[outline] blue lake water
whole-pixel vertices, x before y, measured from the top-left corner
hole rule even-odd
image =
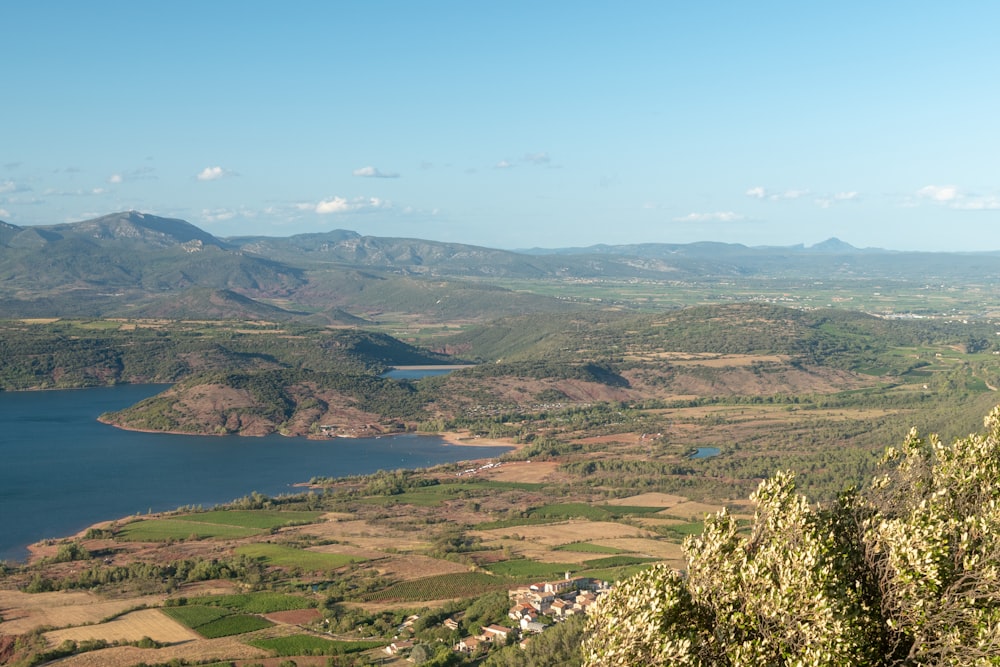
[[[377,438],[315,440],[270,436],[262,438],[193,436],[128,432],[95,421],[102,413],[127,407],[164,389],[163,385],[136,385],[68,391],[0,392],[0,560],[22,560],[27,554],[26,545],[42,539],[69,536],[96,522],[142,513],[170,510],[183,505],[215,505],[256,491],[269,495],[297,492],[293,485],[317,476],[340,476],[371,473],[381,469],[420,468],[455,461],[496,457],[508,449],[501,447],[465,447],[448,445],[438,436],[401,435]]]
[[[713,457],[720,454],[720,449],[715,447],[697,447],[695,453],[689,458],[694,459],[700,459]]]

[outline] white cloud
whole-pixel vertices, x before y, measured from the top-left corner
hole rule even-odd
[[[122,172],[117,172],[108,177],[107,182],[110,184],[120,184],[127,181],[144,180],[154,180],[158,177],[155,174],[155,167],[144,166]]]
[[[11,217],[11,213],[7,210],[2,208],[0,208],[0,218],[7,218]]]
[[[786,200],[793,200],[809,195],[809,190],[787,190],[783,192],[772,192],[760,186],[755,186],[745,191],[745,195],[757,199],[766,199],[771,201]]]
[[[955,185],[927,185],[916,191],[917,200],[924,200],[943,205],[950,209],[971,211],[980,210],[1000,210],[1000,197],[995,194],[989,194],[985,195],[965,192]]]
[[[236,216],[236,212],[228,209],[203,209],[201,213],[203,219],[207,222],[216,222],[230,220]]]
[[[685,216],[674,218],[674,222],[735,222],[745,220],[745,217],[732,211],[726,212],[702,213],[691,213]]]
[[[360,197],[349,200],[343,197],[334,197],[321,201],[312,208],[317,214],[336,214],[369,210],[391,208],[390,203],[375,197],[368,198]],[[302,205],[296,205],[298,209]]]
[[[856,191],[848,191],[844,192],[839,192],[831,195],[819,197],[815,201],[815,203],[822,208],[829,208],[835,204],[845,202],[855,201],[860,198],[860,194]]]
[[[495,164],[495,169],[507,169],[512,168],[512,164],[506,160],[502,160]]]
[[[962,196],[957,187],[952,185],[939,186],[935,185],[929,185],[921,188],[917,191],[917,196],[924,199],[929,199],[939,202],[947,202],[954,201]]]
[[[951,204],[951,208],[962,210],[1000,210],[1000,197],[994,196],[976,197],[964,198]]]
[[[32,190],[29,186],[19,185],[14,181],[9,179],[0,183],[0,194],[15,193],[27,192]]]
[[[550,163],[550,156],[545,152],[534,153],[526,154],[522,157],[522,161],[538,165],[542,165]]]
[[[398,178],[400,174],[392,172],[383,172],[372,166],[368,166],[353,170],[352,174],[357,177],[380,178]]]
[[[221,178],[232,175],[232,172],[219,166],[212,167],[207,167],[200,172],[197,176],[197,179],[201,181],[209,181],[221,179]]]

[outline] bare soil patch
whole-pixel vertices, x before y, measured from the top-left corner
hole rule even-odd
[[[321,612],[314,607],[309,609],[305,609],[282,611],[275,612],[262,615],[267,619],[275,623],[291,625],[305,625],[319,620],[322,616]]]
[[[655,507],[670,508],[685,502],[689,499],[678,495],[662,493],[652,492],[619,499],[609,500],[608,505],[643,507]]]
[[[659,513],[682,518],[687,519],[703,520],[708,515],[713,515],[721,510],[722,506],[690,501],[673,506]]]
[[[335,539],[365,550],[375,550],[381,552],[387,550],[408,551],[423,549],[428,546],[428,542],[422,538],[423,534],[390,529],[384,526],[374,527],[362,519],[330,521],[302,527],[301,532],[324,539]],[[334,550],[340,551],[344,545],[337,544]]]
[[[648,537],[652,535],[643,529],[612,522],[570,521],[562,523],[520,526],[482,531],[472,531],[472,534],[479,535],[484,541],[501,540],[516,534],[525,541],[549,548],[571,543],[601,539],[633,537]]]
[[[105,623],[69,628],[48,632],[45,636],[50,645],[55,646],[66,640],[82,641],[89,639],[102,639],[109,642],[120,641],[137,641],[146,636],[156,641],[171,644],[200,639],[197,633],[165,615],[158,609],[145,609],[129,613]]]
[[[430,576],[467,572],[469,567],[463,564],[415,554],[409,554],[401,556],[393,556],[376,564],[381,575],[394,579],[403,580],[410,580]]]
[[[269,652],[248,645],[233,637],[186,642],[158,649],[142,649],[134,647],[115,647],[76,655],[59,661],[61,667],[129,667],[143,662],[151,664],[162,663],[177,659],[196,662],[227,658],[258,661],[271,656]]]
[[[550,480],[558,472],[559,462],[511,462],[503,464],[500,468],[493,469],[488,478],[499,481],[529,483],[542,483]]]
[[[166,596],[160,595],[107,600],[88,592],[71,591],[31,594],[10,590],[0,590],[0,615],[5,620],[0,625],[0,631],[4,634],[23,634],[38,626],[60,627],[98,623],[103,619],[141,605],[160,605]]]

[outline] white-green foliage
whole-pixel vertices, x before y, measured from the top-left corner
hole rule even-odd
[[[623,582],[603,598],[590,618],[584,650],[586,666],[636,666],[783,665],[800,667],[850,665],[1000,665],[1000,411],[998,407],[985,419],[985,435],[971,435],[946,446],[933,436],[924,441],[912,431],[901,448],[889,448],[882,472],[864,493],[849,493],[831,507],[813,507],[795,489],[793,475],[783,472],[762,483],[751,499],[757,507],[750,529],[742,531],[725,511],[708,520],[701,536],[688,539],[684,546],[688,561],[686,577],[660,565]]]

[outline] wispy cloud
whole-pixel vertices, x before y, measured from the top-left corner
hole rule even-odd
[[[698,213],[691,213],[685,216],[673,218],[675,222],[735,222],[746,220],[746,217],[731,211],[724,212]]]
[[[513,164],[506,160],[501,160],[495,164],[493,168],[500,169],[509,169],[513,167]]]
[[[135,169],[113,173],[108,177],[107,182],[114,185],[121,184],[127,181],[144,180],[149,180],[156,179],[155,168],[151,167],[140,167]]]
[[[366,211],[371,210],[391,208],[391,204],[384,200],[372,197],[360,197],[349,199],[342,197],[333,197],[321,201],[312,207],[316,214],[335,214]]]
[[[969,196],[953,203],[951,207],[958,210],[1000,210],[1000,197],[994,196]]]
[[[225,177],[236,175],[231,170],[225,169],[219,166],[205,167],[197,176],[197,180],[202,181],[211,181],[218,180]]]
[[[31,191],[30,187],[18,184],[12,180],[7,180],[0,183],[0,194],[17,193]]]
[[[953,185],[928,185],[921,188],[917,191],[917,196],[922,199],[927,199],[939,202],[951,202],[957,200],[961,195],[957,187]]]
[[[110,191],[102,187],[94,187],[96,188],[85,189],[81,189],[62,191],[54,189],[47,189],[43,194],[47,196],[75,197],[98,196],[106,194]]]
[[[358,177],[373,178],[385,178],[390,179],[399,178],[399,174],[394,172],[384,172],[373,166],[366,166],[361,168],[356,169],[352,172],[354,176]]]
[[[547,152],[539,152],[526,154],[520,159],[525,162],[537,165],[546,165],[550,163],[551,159]]]
[[[830,208],[836,204],[841,203],[856,201],[860,198],[860,193],[856,191],[849,191],[836,193],[831,195],[821,196],[815,199],[815,203],[822,208]]]
[[[993,194],[983,194],[966,192],[954,185],[927,185],[917,190],[916,195],[918,200],[929,201],[956,210],[965,210],[969,211],[982,210],[1000,210],[1000,196]]]
[[[217,222],[226,221],[236,217],[237,212],[229,209],[203,209],[201,212],[201,217],[204,221],[212,223]]]
[[[757,199],[774,201],[799,199],[808,195],[810,190],[800,190],[792,189],[779,192],[775,191],[771,191],[761,186],[754,186],[745,191],[745,195]]]
[[[7,218],[11,217],[11,213],[7,210],[2,208],[0,208],[0,218]]]

